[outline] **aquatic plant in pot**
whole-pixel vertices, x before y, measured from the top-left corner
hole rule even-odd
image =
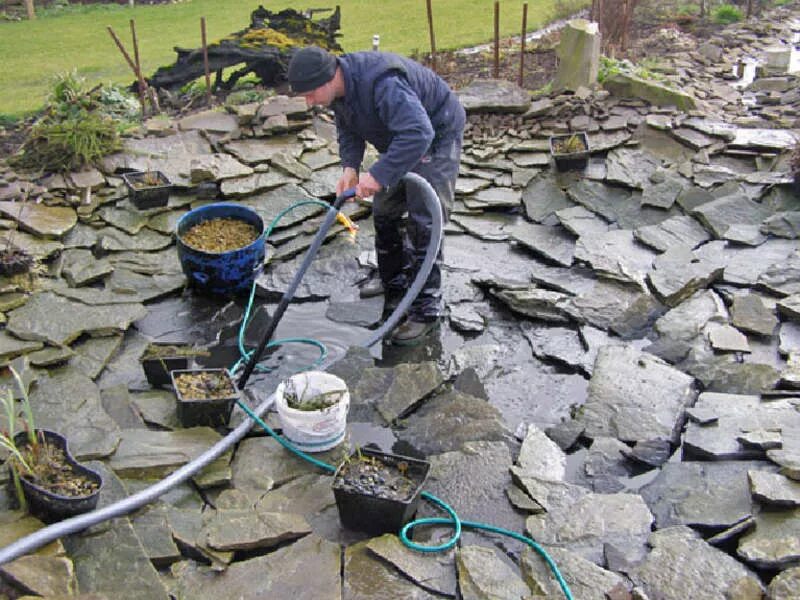
[[[549,137],[549,142],[551,154],[555,162],[557,169],[561,171],[581,169],[585,168],[588,162],[589,152],[589,147],[588,138],[585,132],[576,132],[571,134],[557,135]]]
[[[179,420],[184,427],[205,426],[216,427],[223,426],[228,423],[233,406],[238,397],[238,391],[230,374],[226,369],[216,368],[201,369],[174,370],[170,373],[177,400],[177,412]]]
[[[156,387],[171,383],[170,371],[177,370],[187,370],[190,360],[197,356],[209,356],[210,353],[206,350],[192,345],[163,342],[152,342],[147,345],[140,359],[146,378],[150,385]]]
[[[67,441],[60,433],[42,429],[36,429],[25,384],[12,367],[11,372],[21,392],[21,408],[22,416],[18,422],[17,405],[13,391],[7,388],[2,395],[7,428],[0,433],[0,446],[8,452],[7,464],[14,493],[20,508],[48,523],[64,519],[92,510],[96,507],[103,481],[99,474],[76,461],[69,452]],[[22,430],[14,434],[19,421]]]
[[[167,205],[172,186],[168,178],[161,171],[142,171],[122,174],[122,178],[129,191],[129,199],[134,206],[141,210],[162,207]]]
[[[357,449],[341,463],[335,472],[332,486],[341,522],[346,528],[366,532],[373,535],[398,532],[415,514],[423,487],[431,465],[428,461],[405,456],[385,453],[367,448]]]
[[[345,382],[337,376],[321,371],[307,371],[292,376],[278,385],[275,394],[275,405],[281,425],[283,435],[299,449],[305,452],[321,452],[332,448],[341,443],[345,436],[347,415],[349,408],[350,396]]]

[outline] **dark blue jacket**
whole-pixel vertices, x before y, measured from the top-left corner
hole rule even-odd
[[[375,52],[360,52],[338,56],[338,63],[342,70],[345,84],[345,97],[335,100],[331,107],[335,112],[342,166],[360,169],[366,142],[371,143],[382,156],[370,169],[372,176],[384,187],[395,184],[442,141],[461,138],[465,121],[465,112],[457,97],[445,82],[432,71],[412,60],[391,53]]]

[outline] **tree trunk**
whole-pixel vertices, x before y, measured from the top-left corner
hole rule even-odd
[[[34,0],[24,0],[24,2],[28,17],[31,20],[36,18],[34,4]]]

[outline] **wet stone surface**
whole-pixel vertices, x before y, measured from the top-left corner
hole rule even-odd
[[[797,249],[800,202],[789,171],[788,153],[797,138],[796,75],[779,74],[758,85],[784,90],[777,102],[743,104],[741,87],[729,84],[727,64],[789,35],[790,8],[770,20],[722,28],[702,51],[672,39],[666,76],[698,103],[691,114],[596,90],[531,100],[523,90],[485,82],[462,93],[470,109],[454,208],[445,230],[443,294],[449,310],[439,330],[420,345],[358,347],[382,320],[383,297],[360,298],[358,286],[376,268],[369,203],[344,206],[360,228],[355,238],[334,224],[273,337],[318,339],[328,348],[323,367],[344,379],[352,396],[345,443],[315,457],[335,466],[357,446],[425,458],[432,464],[425,490],[448,502],[462,518],[532,534],[554,558],[576,598],[749,598],[798,597],[800,448],[800,254]],[[138,360],[150,341],[194,344],[210,350],[194,366],[229,368],[241,358],[238,338],[247,298],[206,297],[187,287],[171,235],[180,216],[214,198],[249,205],[268,223],[297,201],[331,197],[339,169],[327,117],[306,113],[294,99],[277,96],[245,109],[193,115],[158,128],[159,135],[126,140],[124,151],[105,160],[100,170],[36,180],[0,166],[0,212],[21,227],[13,239],[40,262],[31,276],[0,278],[0,360],[23,358],[37,424],[66,433],[73,455],[97,465],[107,476],[100,506],[137,492],[206,451],[228,431],[179,427],[173,390],[150,388]],[[340,525],[329,476],[254,428],[233,450],[144,510],[95,527],[4,567],[3,578],[17,590],[49,595],[80,590],[89,597],[202,599],[267,597],[329,599],[560,596],[558,585],[540,556],[519,542],[467,528],[456,550],[430,556],[409,551],[392,534],[374,538]],[[283,216],[270,238],[243,344],[254,348],[299,267],[325,213],[320,206],[304,206]],[[266,399],[282,379],[320,358],[318,346],[292,342],[268,351],[243,396],[253,407]],[[163,210],[137,211],[128,200],[116,168],[162,170],[177,186]],[[592,157],[585,172],[557,172],[548,157],[549,134],[587,129]],[[42,526],[12,510],[8,493],[0,493],[0,542],[5,545]],[[414,541],[442,543],[452,532],[446,526],[415,529]],[[47,190],[47,197],[20,212],[16,201],[24,188]],[[91,204],[76,203],[80,186],[94,189]],[[421,503],[420,516],[442,516],[432,504]],[[282,422],[270,411],[265,420],[280,431]],[[236,408],[231,427],[248,418]]]

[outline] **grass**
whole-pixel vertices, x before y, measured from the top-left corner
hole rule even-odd
[[[193,48],[200,46],[200,18],[205,16],[209,43],[248,26],[250,12],[258,6],[259,0],[187,0],[173,4],[157,6],[78,5],[58,11],[50,10],[32,21],[0,22],[0,116],[19,116],[39,109],[44,103],[55,76],[73,69],[90,82],[133,83],[134,77],[105,27],[110,25],[132,55],[130,20],[135,20],[140,57],[146,77],[160,66],[175,62],[174,46]],[[381,35],[381,49],[409,55],[415,51],[426,52],[430,49],[425,0],[333,0],[329,3],[276,1],[261,1],[267,9],[275,11],[290,7],[299,8],[340,5],[342,11],[341,44],[346,51],[371,49],[373,33]],[[494,34],[494,0],[437,0],[432,3],[437,49],[453,49],[491,41]],[[589,0],[528,0],[527,30],[533,31],[556,19],[565,6],[586,5]],[[523,0],[504,0],[500,4],[500,36],[518,35],[521,29]]]

